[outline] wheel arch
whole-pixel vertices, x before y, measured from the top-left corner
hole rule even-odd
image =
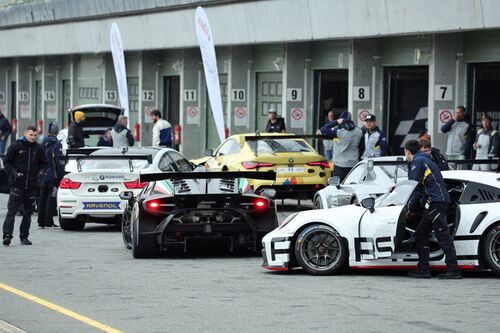
[[[480,242],[479,240],[477,252],[478,250],[478,256],[479,266],[485,268],[491,268],[487,266],[487,261],[485,257],[485,255],[483,251],[483,247],[487,234],[494,228],[498,226],[500,226],[500,220],[493,222],[485,229],[481,235]]]

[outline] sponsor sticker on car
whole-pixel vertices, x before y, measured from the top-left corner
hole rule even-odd
[[[120,209],[120,202],[83,202],[84,207],[82,208],[85,209]]]

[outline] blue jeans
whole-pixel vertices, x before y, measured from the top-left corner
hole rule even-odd
[[[0,155],[4,155],[5,154],[6,142],[8,140],[0,140]]]
[[[332,160],[333,156],[333,150],[325,150],[324,153],[324,155],[327,161],[328,159],[328,161]]]

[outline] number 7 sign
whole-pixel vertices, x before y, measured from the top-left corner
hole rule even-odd
[[[452,101],[453,95],[453,85],[435,85],[435,90],[434,97],[435,101]]]

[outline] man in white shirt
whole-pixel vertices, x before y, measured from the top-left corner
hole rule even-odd
[[[163,146],[169,148],[173,148],[173,142],[172,137],[171,124],[167,121],[161,118],[161,112],[157,109],[151,111],[151,118],[154,124],[153,129],[152,142],[152,146],[156,147]]]

